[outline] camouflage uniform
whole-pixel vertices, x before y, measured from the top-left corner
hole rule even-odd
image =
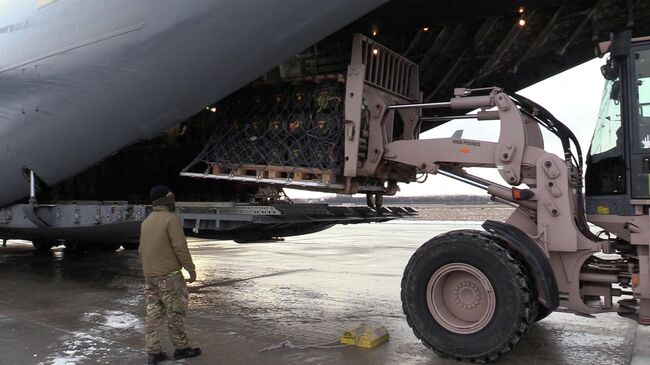
[[[189,251],[181,220],[174,212],[174,197],[168,195],[153,201],[152,213],[141,224],[140,244],[139,249],[145,280],[145,291],[147,311],[145,323],[145,340],[148,354],[160,354],[162,350],[159,333],[166,318],[169,334],[172,342],[177,351],[188,348],[188,341],[184,326],[184,319],[188,305],[188,294],[186,284],[181,271],[182,267],[189,272],[192,282],[196,277],[196,270]],[[192,349],[196,353],[200,353],[200,349]]]
[[[188,346],[188,340],[184,325],[184,319],[188,305],[188,292],[182,273],[178,272],[167,275],[145,277],[146,314],[145,329],[145,340],[148,353],[160,353],[162,350],[159,331],[166,317],[169,334],[171,341],[176,349],[184,348]]]

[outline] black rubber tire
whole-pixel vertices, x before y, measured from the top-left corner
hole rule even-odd
[[[90,243],[91,247],[95,247],[100,251],[109,252],[113,252],[119,249],[122,245],[121,243],[108,242],[104,242],[102,243]]]
[[[544,319],[550,315],[553,311],[549,310],[547,307],[540,303],[538,303],[537,311],[535,319],[535,322],[538,322]]]
[[[274,238],[275,237],[267,236],[256,236],[258,237],[250,236],[246,236],[245,238],[241,238],[235,239],[233,241],[239,244],[261,243],[276,242]],[[283,240],[277,239],[278,242]]]
[[[401,294],[403,309],[409,324],[418,338],[428,347],[441,356],[469,362],[484,363],[493,361],[513,348],[524,336],[536,316],[537,302],[535,292],[523,266],[505,249],[499,245],[498,239],[482,231],[462,230],[445,233],[433,238],[420,247],[411,258],[404,271]],[[435,320],[428,308],[426,294],[428,282],[434,273],[441,267],[451,263],[463,263],[473,266],[485,275],[493,287],[496,299],[496,307],[492,319],[483,329],[471,334],[457,334],[446,329]]]
[[[65,249],[66,251],[73,252],[83,252],[87,250],[88,249],[88,245],[84,242],[73,241],[69,241],[64,243]]]
[[[137,250],[139,247],[139,243],[137,242],[131,242],[129,243],[122,243],[121,245],[124,249],[125,250]]]
[[[53,246],[54,248],[54,242],[35,240],[37,241],[32,241],[32,244],[36,251],[45,251],[50,250]]]

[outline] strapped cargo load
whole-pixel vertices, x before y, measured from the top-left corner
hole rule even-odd
[[[418,102],[420,97],[417,65],[362,35],[354,35],[351,59],[346,75],[332,74],[256,82],[222,100],[216,107],[216,127],[207,145],[191,164],[184,169],[181,175],[198,178],[228,179],[237,181],[276,185],[311,190],[351,194],[361,192],[389,195],[396,193],[398,181],[414,181],[415,168],[382,161],[384,144],[391,141],[417,139],[419,134],[419,110],[389,110],[385,105]]]
[[[250,176],[276,179],[321,180],[323,175],[332,176],[341,170],[343,125],[343,110],[342,99],[345,87],[342,76],[331,76],[328,81],[315,82],[308,80],[254,84],[232,95],[223,102],[224,106],[218,110],[216,127],[211,138],[206,147],[199,156],[200,160],[211,165],[213,174],[226,173],[235,176]]]

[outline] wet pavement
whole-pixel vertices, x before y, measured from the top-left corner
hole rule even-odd
[[[388,223],[334,227],[326,231],[273,243],[237,244],[231,241],[191,241],[190,247],[197,266],[198,281],[190,285],[190,307],[187,324],[192,344],[203,349],[203,356],[176,363],[197,364],[459,364],[438,358],[418,341],[404,320],[400,299],[400,281],[404,266],[417,247],[434,235],[453,229],[478,228],[478,223],[392,222]],[[29,243],[11,240],[8,247],[0,249],[0,364],[145,364],[142,318],[144,314],[143,281],[136,252],[123,250],[113,253],[75,255],[56,248],[44,254],[35,252]],[[638,327],[634,321],[610,313],[587,318],[565,313],[554,313],[531,329],[527,338],[497,364],[650,364],[650,329]],[[360,322],[372,322],[387,326],[391,337],[388,343],[371,350],[339,346],[336,341],[342,332]]]

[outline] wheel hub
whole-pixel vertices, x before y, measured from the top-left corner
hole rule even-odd
[[[427,288],[427,302],[430,312],[436,321],[447,330],[460,334],[469,334],[477,332],[484,328],[490,321],[494,314],[496,303],[496,297],[491,283],[481,271],[471,265],[463,263],[452,263],[444,266],[435,271],[429,281]]]
[[[455,286],[454,293],[455,302],[460,306],[465,309],[471,309],[476,308],[479,304],[481,300],[481,294],[477,285],[469,281],[464,281]]]

